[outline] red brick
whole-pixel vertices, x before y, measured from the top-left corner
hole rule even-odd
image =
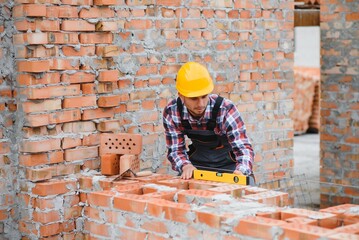
[[[178,222],[187,223],[193,223],[194,219],[194,216],[192,220],[190,213],[191,212],[191,208],[190,204],[184,203],[178,203],[162,199],[150,199],[149,201],[148,199],[147,210],[148,214],[153,215],[151,216],[159,217],[163,216],[163,212],[164,213],[164,217],[169,220]]]
[[[29,101],[22,103],[22,108],[26,114],[27,113],[40,112],[55,110],[61,109],[61,99],[48,99],[50,100],[45,100],[40,102],[36,101]]]
[[[143,183],[137,182],[130,183],[127,181],[124,182],[128,184],[126,184],[120,183],[124,180],[120,180],[119,182],[114,182],[114,190],[117,192],[123,193],[130,194],[142,195],[143,194],[143,190],[142,189]]]
[[[153,27],[153,24],[151,20],[144,19],[146,20],[134,19],[136,20],[131,20],[126,22],[125,25],[125,29],[132,30],[142,30],[149,29]]]
[[[114,112],[113,108],[98,108],[96,109],[91,109],[83,110],[82,119],[83,120],[88,120],[102,118],[111,118],[114,116]]]
[[[52,84],[59,83],[60,81],[60,74],[58,73],[44,73],[38,78],[33,75],[29,74],[18,74],[17,77],[17,82],[21,85],[33,85]]]
[[[189,203],[208,202],[213,201],[213,197],[222,193],[211,192],[206,190],[193,189],[189,189],[191,190],[186,190],[178,192],[178,202],[183,203]]]
[[[117,5],[118,4],[118,0],[93,0],[94,4],[94,5],[101,6]]]
[[[177,179],[172,179],[162,180],[158,181],[158,184],[165,185],[165,186],[174,187],[178,189],[182,189],[187,190],[189,189],[189,185],[188,180],[179,179],[179,178]]]
[[[94,146],[95,147],[90,147],[73,149],[69,149],[65,150],[65,161],[73,161],[82,160],[90,158],[96,158],[99,156],[98,153],[98,147]]]
[[[50,62],[50,69],[53,70],[78,70],[80,62],[78,60],[70,59],[61,59],[55,58],[57,59],[52,59]]]
[[[62,2],[61,0],[62,4],[69,5],[93,5],[93,0],[62,0]]]
[[[34,188],[32,189],[32,193],[38,195],[43,196],[47,196],[61,194],[67,193],[76,190],[76,181],[70,180],[49,180],[49,181],[38,183],[36,183]]]
[[[47,60],[40,60],[38,61],[18,61],[17,64],[18,71],[23,72],[31,72],[36,73],[49,71],[50,69],[50,62]]]
[[[95,31],[95,25],[88,22],[84,20],[63,20],[61,26],[61,30],[66,31]]]
[[[104,120],[97,124],[97,130],[101,132],[115,132],[122,127],[121,121],[117,120]]]
[[[105,207],[109,208],[112,207],[113,199],[115,195],[114,192],[108,191],[100,191],[102,192],[97,192],[89,193],[88,196],[88,204],[91,206],[96,206]]]
[[[142,135],[138,134],[118,133],[120,134],[101,134],[101,143],[100,150],[101,154],[107,153],[126,154],[140,154],[142,151]]]
[[[25,5],[18,5],[14,7],[12,11],[13,17],[45,17],[46,15],[46,5],[34,4],[27,4]]]
[[[78,13],[77,8],[72,6],[68,6],[64,5],[65,6],[47,6],[46,13],[46,17],[49,18],[76,18],[78,17]]]
[[[85,136],[84,136],[82,141],[82,145],[85,146],[92,146],[99,145],[100,143],[100,134],[90,134]]]
[[[47,35],[47,40],[49,44],[78,44],[79,42],[79,38],[77,33],[65,33],[49,32]]]
[[[33,182],[45,180],[51,179],[53,175],[52,176],[52,172],[53,168],[51,167],[46,167],[48,168],[34,169],[27,169],[26,172],[26,179],[27,179]]]
[[[82,209],[84,209],[80,206],[71,206],[73,207],[68,207],[64,209],[64,219],[66,220],[75,219],[79,219],[77,218],[82,217]]]
[[[264,239],[271,238],[277,238],[281,237],[283,231],[281,229],[283,226],[287,224],[285,221],[278,220],[267,218],[249,216],[244,218],[243,218],[239,221],[238,225],[234,227],[234,231],[242,235],[252,237]]]
[[[105,43],[109,44],[112,43],[113,39],[113,37],[112,33],[81,33],[79,36],[80,42],[83,44],[107,44]]]
[[[67,122],[76,121],[81,119],[81,114],[79,109],[75,109],[77,110],[68,110],[60,111],[48,114],[44,114],[30,115],[26,116],[25,119],[26,126],[30,126],[34,127],[43,126],[51,124],[62,123]]]
[[[58,176],[63,176],[67,175],[80,173],[81,167],[78,163],[77,165],[75,164],[60,164],[53,167],[55,168],[53,174],[53,175]]]
[[[295,208],[289,208],[287,209],[283,209],[281,212],[281,218],[282,220],[286,220],[288,218],[300,216],[302,217],[306,217],[317,220],[317,225],[323,227],[330,228],[334,228],[338,226],[339,226],[339,224],[338,217],[335,215],[330,213],[326,213],[322,212],[303,209]]]
[[[118,81],[120,76],[120,72],[117,70],[107,70],[103,71],[99,71],[98,77],[98,81],[103,82],[113,82]]]
[[[120,166],[119,159],[119,155],[115,154],[104,154],[100,156],[101,164],[101,173],[104,175],[115,175],[119,174]]]
[[[38,229],[35,223],[31,222],[32,223],[29,223],[23,220],[20,220],[19,223],[19,231],[22,233],[28,234],[32,234],[36,236],[38,235]]]
[[[100,96],[97,103],[99,107],[112,107],[119,106],[121,101],[121,96],[115,95],[111,95],[113,96]]]
[[[345,17],[346,17],[346,21],[354,21],[352,22],[357,21],[359,20],[359,12],[353,12],[351,13],[347,13]]]
[[[275,191],[265,191],[267,192],[262,192],[260,193],[243,196],[244,199],[248,199],[259,202],[260,203],[282,207],[288,206],[288,193],[286,193]]]
[[[106,46],[96,46],[96,55],[106,57],[111,57],[120,55],[121,52],[123,52],[123,49],[116,45],[110,45]]]
[[[63,46],[62,49],[63,54],[66,56],[91,56],[95,55],[95,46],[82,46],[78,48],[76,47],[67,46]]]
[[[13,42],[15,45],[20,44],[47,44],[48,42],[48,37],[46,33],[20,33],[22,34],[18,34],[14,35]]]
[[[16,54],[17,58],[36,58],[53,57],[57,57],[59,54],[58,48],[59,47],[55,46],[51,48],[47,48],[41,45],[32,45],[31,47],[27,46],[23,45],[25,46],[18,46],[16,49]]]
[[[117,22],[111,21],[112,22],[108,21],[101,21],[97,23],[95,27],[96,31],[118,31],[119,27]]]
[[[97,235],[102,236],[99,238],[98,239],[102,239],[101,237],[108,237],[112,235],[111,234],[112,230],[111,230],[110,226],[103,224],[97,223],[95,222],[85,221],[84,228],[84,230],[92,234],[93,234]],[[91,237],[92,240],[93,238],[94,240],[98,238],[95,238]]]
[[[219,193],[228,194],[236,198],[238,198],[242,197],[243,192],[246,187],[247,186],[243,186],[235,184],[229,184],[225,186],[220,186],[207,189],[209,191]]]
[[[291,223],[286,225],[282,226],[284,231],[283,237],[289,239],[298,239],[302,238],[307,239],[313,239],[324,238],[329,235],[335,233],[334,231],[326,228],[304,224]]]
[[[326,236],[326,239],[331,240],[359,240],[359,238],[358,234],[342,233],[336,233],[332,234],[328,234],[330,235]]]
[[[189,182],[189,189],[198,189],[205,190],[210,188],[222,186],[226,186],[227,185],[226,183],[222,183],[211,181],[202,180],[190,179]]]
[[[142,195],[128,194],[122,194],[114,197],[114,208],[119,209],[125,211],[132,212],[140,214],[144,214],[144,213],[147,203],[151,198],[148,198]]]
[[[359,222],[351,224],[350,225],[342,226],[341,226],[334,229],[333,230],[337,232],[353,234],[359,234]]]
[[[91,121],[81,121],[83,122],[79,122],[65,123],[63,126],[63,131],[66,133],[77,133],[88,132],[92,132],[96,130],[95,123]]]
[[[115,82],[99,82],[97,85],[97,93],[113,93],[114,90],[118,88],[117,83]],[[117,94],[120,96],[121,96],[121,94]]]
[[[23,152],[28,152],[32,153],[45,152],[53,150],[61,149],[60,144],[61,143],[60,139],[45,139],[47,140],[31,141],[23,141],[20,147],[20,151]]]
[[[30,154],[24,155],[20,155],[19,160],[20,161],[20,165],[27,166],[32,167],[30,166],[35,166],[49,164],[60,163],[64,161],[63,159],[63,155],[62,151],[54,151],[56,152],[42,153]]]
[[[80,18],[111,18],[115,16],[115,14],[114,10],[109,8],[104,8],[92,7],[88,9],[86,8],[82,8],[79,14]]]
[[[85,96],[77,97],[65,98],[63,101],[63,108],[80,108],[84,107],[97,106],[96,101],[96,95],[91,95],[93,96]]]
[[[80,138],[68,137],[64,137],[62,141],[62,145],[61,143],[62,149],[65,149],[77,147],[82,145],[82,140]]]
[[[80,93],[80,86],[81,85],[77,84],[76,85],[60,86],[53,86],[38,88],[29,88],[25,90],[24,90],[23,94],[25,94],[28,98],[29,99],[43,99],[57,97],[66,96],[79,95]]]
[[[338,216],[338,218],[342,220],[344,225],[355,223],[359,222],[359,214],[354,210],[358,208],[358,205],[352,204],[342,204],[340,205],[334,206],[322,209],[319,211],[321,212],[334,214]]]
[[[69,83],[73,84],[74,83],[79,83],[94,82],[95,80],[95,74],[91,73],[81,72],[77,72],[73,74],[65,73],[64,72],[61,76],[61,82]],[[85,93],[84,93],[82,94],[87,94]]]
[[[136,155],[125,154],[120,157],[120,174],[122,174],[128,170],[130,169],[132,172],[136,173],[140,171],[140,161],[137,155]],[[132,176],[132,174],[128,175],[131,176]]]
[[[54,211],[44,212],[36,211],[34,212],[33,213],[33,221],[42,223],[43,224],[57,222],[61,220],[60,212],[58,211]]]
[[[57,32],[55,31],[60,31],[60,21],[58,20],[42,20],[36,19],[35,21],[31,21],[27,20],[24,19],[24,20],[17,21],[14,23],[17,30],[20,31],[28,31],[30,30],[35,32],[36,31],[41,31],[45,32],[50,31]]]

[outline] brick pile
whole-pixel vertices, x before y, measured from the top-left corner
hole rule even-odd
[[[294,68],[294,81],[293,100],[294,104],[293,111],[291,114],[291,118],[293,119],[294,126],[294,130],[296,134],[301,134],[307,132],[308,130],[314,132],[319,132],[320,122],[319,101],[320,69],[312,67],[298,67],[298,66]]]
[[[95,172],[90,172],[72,178],[36,183],[29,187],[31,195],[22,194],[22,199],[32,214],[20,221],[20,232],[28,239],[168,239],[176,238],[183,239],[241,239],[245,237],[253,237],[263,239],[315,239],[319,238],[334,239],[359,239],[359,205],[347,204],[328,208],[318,211],[288,207],[288,194],[256,187],[238,185],[191,179],[183,180],[170,175],[160,174],[139,178],[128,178],[117,181],[113,181],[116,176],[107,177]]]

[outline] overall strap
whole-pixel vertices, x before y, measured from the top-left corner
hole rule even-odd
[[[184,120],[183,117],[183,105],[181,100],[179,96],[177,99],[177,107],[180,114],[181,121],[182,125],[185,129],[192,129],[192,128],[188,120]]]
[[[207,130],[209,130],[213,131],[216,125],[216,122],[217,116],[219,112],[220,107],[223,101],[223,97],[219,96],[218,96],[215,102],[215,104],[212,111],[212,115],[210,120],[208,121],[207,126]]]

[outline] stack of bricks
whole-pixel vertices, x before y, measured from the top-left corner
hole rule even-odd
[[[294,108],[291,114],[294,124],[294,130],[296,134],[300,134],[304,133],[310,129],[313,131],[319,131],[319,115],[320,117],[319,108],[319,98],[320,68],[308,67],[294,67],[294,87],[293,96]]]
[[[359,122],[359,105],[358,100],[359,84],[359,70],[358,66],[359,56],[358,49],[351,47],[358,42],[359,1],[348,1],[338,4],[328,0],[322,0],[321,3],[324,7],[320,7],[321,17],[321,60],[322,65],[321,72],[321,108],[320,112],[321,122],[320,144],[321,148],[320,152],[321,160],[320,164],[321,196],[321,207],[324,207],[346,203],[359,203],[359,136],[358,132]]]
[[[191,179],[187,181],[170,175],[160,174],[139,178],[131,178],[114,181],[116,176],[108,177],[98,174],[79,175],[77,179],[71,179],[34,184],[31,189],[34,195],[38,195],[37,199],[29,198],[24,200],[29,208],[33,208],[33,219],[31,223],[24,221],[20,221],[20,229],[25,239],[176,239],[240,239],[248,237],[264,239],[359,239],[359,205],[349,204],[323,209],[319,211],[288,207],[288,194],[256,187]]]

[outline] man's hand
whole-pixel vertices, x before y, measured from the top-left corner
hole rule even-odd
[[[237,170],[236,170],[232,173],[239,175],[244,175],[241,171]]]
[[[181,179],[186,179],[184,180],[192,178],[193,172],[193,171],[197,169],[191,164],[188,164],[184,166],[183,165],[182,170]]]

